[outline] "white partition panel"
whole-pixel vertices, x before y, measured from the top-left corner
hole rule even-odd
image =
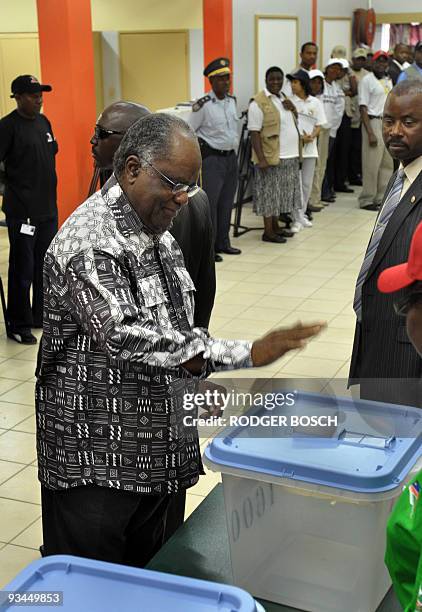
[[[286,74],[297,66],[298,62],[298,17],[273,15],[256,15],[255,40],[255,61],[256,77],[255,81],[256,91],[261,90],[265,84],[265,73],[268,68],[275,65],[280,67]]]
[[[352,45],[352,22],[350,18],[330,17],[331,18],[321,17],[320,26],[320,39],[321,43],[320,58],[320,67],[324,68],[329,59],[333,48],[338,45],[343,45],[347,51],[347,59],[351,59]]]

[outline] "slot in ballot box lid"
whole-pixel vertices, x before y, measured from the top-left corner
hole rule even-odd
[[[311,393],[294,392],[294,402],[286,400],[289,394],[283,391],[284,405],[278,407],[273,400],[271,411],[262,406],[255,407],[245,413],[245,419],[239,419],[239,425],[228,427],[207,446],[204,457],[205,462],[212,470],[235,475],[266,480],[279,484],[295,484],[308,490],[324,487],[340,490],[342,496],[348,492],[363,494],[373,495],[397,490],[406,479],[421,457],[422,427],[422,413],[420,409],[347,398],[339,398]],[[314,417],[315,426],[309,424]]]

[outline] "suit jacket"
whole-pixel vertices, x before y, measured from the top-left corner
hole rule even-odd
[[[422,361],[408,338],[406,330],[406,319],[395,313],[394,304],[403,296],[404,290],[390,294],[382,294],[377,287],[377,279],[383,269],[406,262],[412,237],[417,226],[422,219],[422,171],[403,197],[390,219],[379,244],[377,251],[362,288],[362,321],[356,325],[349,380],[349,384],[361,383],[361,397],[402,404],[422,405],[419,381],[422,374]],[[394,173],[386,189],[388,195],[397,173]],[[414,379],[401,381],[397,379]]]
[[[393,86],[396,85],[398,79],[402,71],[393,59],[390,59],[389,63],[388,72],[389,75],[392,80],[393,84]]]
[[[175,218],[172,226],[169,230],[178,243],[182,251],[187,269],[196,287],[194,321],[195,326],[208,328],[215,297],[216,285],[213,230],[208,197],[202,189],[192,197]]]

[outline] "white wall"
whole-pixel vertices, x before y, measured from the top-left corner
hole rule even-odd
[[[114,31],[102,32],[102,59],[103,81],[103,98],[105,107],[121,99],[120,59],[119,52],[119,33]]]
[[[422,12],[422,4],[421,0],[403,0],[401,3],[396,0],[372,0],[372,7],[376,12],[381,13],[399,13]]]
[[[311,14],[311,0],[271,0],[233,0],[233,90],[238,100],[238,111],[245,110],[250,98],[255,93],[255,14],[267,15],[299,16],[299,47],[304,42],[311,40],[312,35]],[[280,66],[286,73],[296,66]],[[276,56],[272,64],[279,65]]]
[[[189,47],[190,69],[190,96],[191,100],[201,97],[204,93],[204,76],[203,78],[204,60],[203,31],[202,29],[194,29],[189,31]]]

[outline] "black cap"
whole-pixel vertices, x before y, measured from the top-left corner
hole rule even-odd
[[[203,72],[203,76],[209,77],[223,75],[231,73],[230,66],[230,59],[223,57],[214,60],[209,63],[205,68]]]
[[[41,84],[35,76],[29,75],[21,75],[16,78],[12,81],[11,88],[12,93],[11,98],[15,97],[15,94],[33,93],[37,93],[45,91],[48,92],[52,91],[52,87],[49,85]]]
[[[303,83],[309,83],[309,74],[305,71],[301,69],[291,74],[288,74],[287,77],[290,81],[295,80],[301,81]]]

